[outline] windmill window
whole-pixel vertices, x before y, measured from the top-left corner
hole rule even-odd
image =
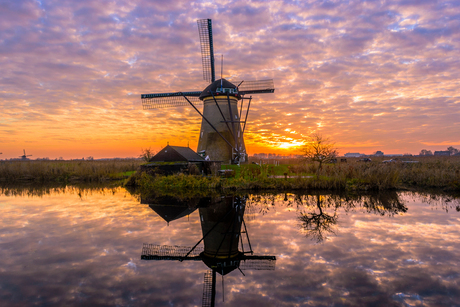
[[[221,89],[217,89],[217,92],[226,93],[233,94],[237,94],[237,90],[232,88],[223,88]]]

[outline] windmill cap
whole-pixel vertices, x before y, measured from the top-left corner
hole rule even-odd
[[[237,99],[241,99],[241,97],[238,92],[237,90],[237,86],[230,82],[225,79],[220,79],[219,79],[210,84],[209,86],[204,89],[199,97],[202,100],[207,97],[212,97],[212,93],[216,96],[218,92],[220,95],[229,93],[230,96],[233,96],[239,98]],[[221,87],[224,91],[223,94],[221,91]],[[221,80],[222,80],[222,84],[221,85]]]
[[[239,267],[240,263],[240,259],[242,255],[241,251],[230,257],[220,257],[208,256],[205,252],[201,252],[200,255],[202,261],[211,269],[215,270],[222,275],[226,275]]]

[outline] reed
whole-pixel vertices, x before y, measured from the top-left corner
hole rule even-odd
[[[378,162],[366,163],[353,163],[329,165],[321,172],[327,176],[332,174],[332,177],[346,177],[348,184],[358,189],[382,190],[404,188],[440,188],[448,190],[460,190],[460,157],[453,157],[439,158],[420,158],[418,163],[405,163],[401,162],[391,163],[382,163]]]
[[[46,182],[100,182],[110,180],[122,179],[126,177],[126,172],[135,171],[143,161],[129,159],[125,160],[95,161],[4,161],[0,162],[0,182],[7,183],[24,182],[24,181],[41,183]]]
[[[126,185],[141,187],[144,191],[152,190],[163,191],[200,191],[214,189],[225,191],[248,190],[323,190],[346,191],[354,190],[361,191],[378,191],[402,189],[425,189],[434,188],[452,191],[460,191],[460,158],[454,157],[447,158],[434,158],[422,159],[417,163],[405,163],[401,162],[391,163],[372,162],[368,163],[353,161],[326,165],[317,172],[314,164],[304,164],[276,167],[272,165],[245,165],[238,168],[233,166],[236,175],[232,178],[193,176],[181,174],[170,176],[153,176],[140,172],[133,176],[127,181]],[[278,175],[281,171],[286,171],[287,178]]]
[[[115,182],[105,182],[103,183],[74,183],[71,185],[60,183],[48,183],[44,184],[34,183],[30,184],[30,183],[23,184],[23,183],[8,185],[0,185],[0,195],[15,197],[19,196],[24,197],[24,196],[31,197],[40,197],[64,194],[77,195],[81,198],[94,194],[112,194],[123,189],[119,184],[115,184]]]

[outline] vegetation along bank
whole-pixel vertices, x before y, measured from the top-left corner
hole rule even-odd
[[[460,158],[454,157],[447,158],[422,159],[416,163],[393,162],[393,163],[349,161],[345,163],[330,163],[319,167],[319,163],[300,163],[293,165],[257,165],[253,164],[237,166],[233,165],[222,166],[223,169],[232,169],[223,176],[208,176],[181,174],[166,176],[157,173],[153,170],[147,171],[138,171],[127,180],[124,185],[138,188],[145,192],[155,190],[160,192],[177,191],[202,191],[210,189],[225,190],[285,190],[314,189],[343,191],[348,190],[367,191],[373,190],[380,191],[384,190],[423,189],[435,188],[450,191],[460,190]]]
[[[348,190],[375,190],[420,189],[436,188],[448,191],[460,191],[460,157],[420,157],[417,163],[382,163],[382,161],[360,162],[356,159],[348,159],[347,163],[338,162],[326,164],[319,168],[319,164],[300,160],[293,164],[265,164],[261,165],[251,164],[238,166],[234,165],[223,165],[222,169],[233,170],[225,172],[224,176],[209,176],[182,174],[164,176],[153,171],[140,171],[140,165],[145,162],[138,160],[96,161],[4,161],[0,162],[0,184],[10,184],[26,182],[41,183],[67,183],[84,182],[93,184],[107,181],[123,183],[127,186],[148,190],[169,191],[179,190],[190,191],[205,191],[211,189],[220,191],[249,190],[297,190],[301,189]]]
[[[57,160],[43,161],[31,160],[33,161],[0,161],[0,184],[5,184],[30,182],[37,183],[46,183],[57,182],[61,183],[88,182],[92,183],[124,179],[136,171],[143,161],[134,159],[119,159],[121,160],[95,161],[88,160],[84,161],[61,161]]]

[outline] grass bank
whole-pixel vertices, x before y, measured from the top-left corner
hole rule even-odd
[[[154,190],[164,193],[196,192],[210,190],[230,191],[243,190],[320,190],[343,191],[377,191],[407,189],[442,189],[448,191],[460,191],[460,158],[454,157],[423,159],[416,163],[406,163],[402,162],[390,163],[374,162],[366,163],[355,161],[326,165],[316,173],[316,165],[312,164],[282,165],[277,166],[271,165],[261,165],[223,166],[233,170],[229,178],[196,176],[180,174],[169,176],[161,176],[144,172],[137,172],[126,181],[126,186],[135,186],[146,192]]]
[[[142,162],[138,160],[127,159],[125,160],[99,161],[4,161],[0,161],[0,183],[35,182],[35,183],[54,182],[70,183],[75,182],[102,182],[110,180],[119,180],[124,179],[133,174]]]

